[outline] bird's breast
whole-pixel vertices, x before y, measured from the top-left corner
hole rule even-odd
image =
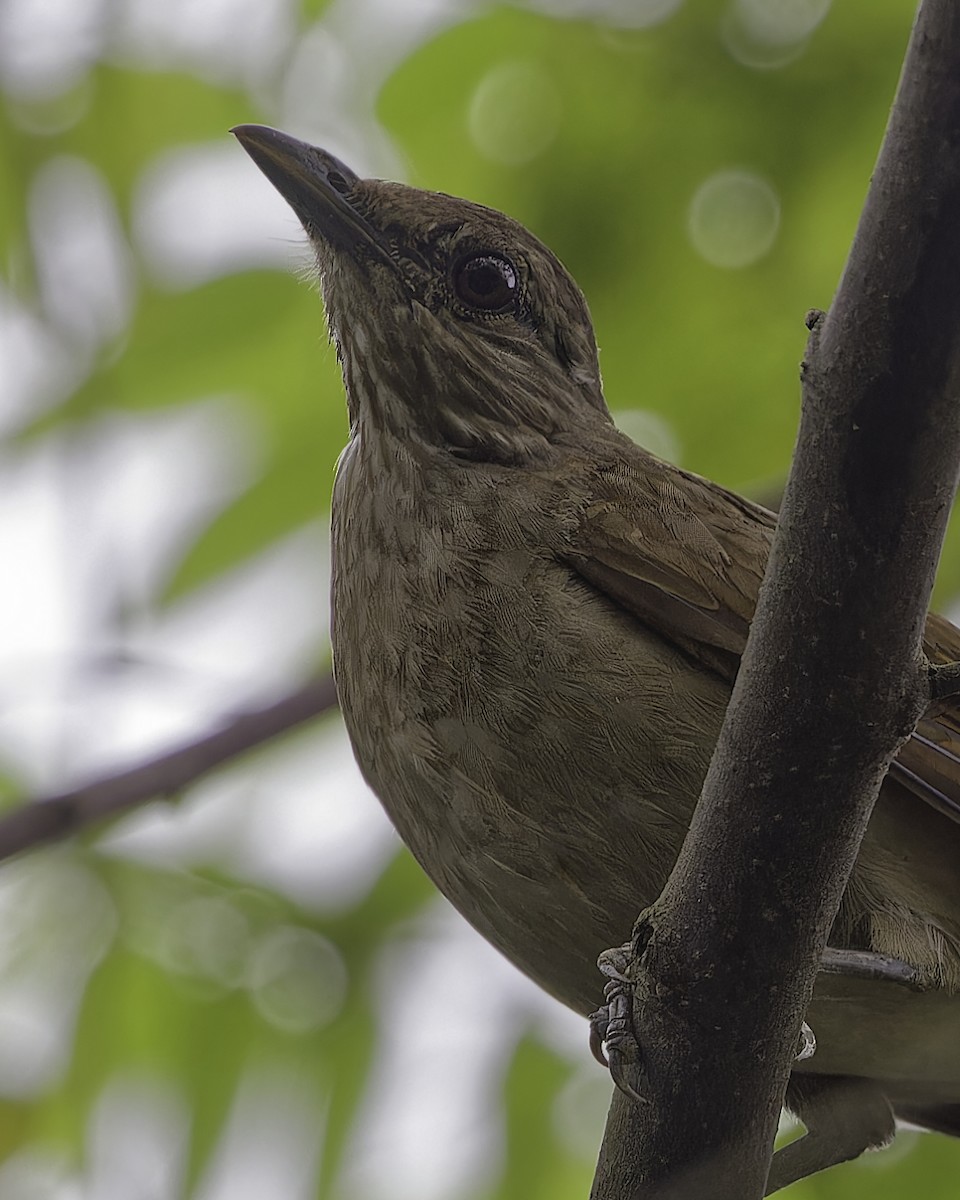
[[[597,996],[590,952],[626,938],[638,910],[656,897],[679,848],[722,715],[726,690],[592,589],[553,555],[545,516],[505,478],[422,467],[400,452],[367,460],[358,445],[341,462],[333,501],[333,636],[336,674],[344,717],[360,767],[411,850],[447,897],[489,938],[550,990],[580,1007]]]

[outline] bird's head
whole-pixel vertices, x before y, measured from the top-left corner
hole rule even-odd
[[[514,462],[545,451],[558,439],[569,439],[583,420],[609,420],[602,393],[595,340],[586,302],[573,279],[547,247],[510,217],[475,203],[382,180],[360,178],[331,154],[261,125],[243,125],[233,130],[244,148],[294,209],[316,252],[327,319],[341,359],[352,423],[371,423],[469,459]]]

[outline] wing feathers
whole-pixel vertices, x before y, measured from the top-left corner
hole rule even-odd
[[[766,510],[699,477],[681,471],[630,445],[626,459],[592,477],[589,498],[561,558],[603,594],[710,670],[733,682],[743,651],[773,533],[776,518]],[[950,704],[923,719],[891,768],[891,775],[937,810],[960,824],[960,708]],[[923,647],[933,663],[960,659],[960,630],[939,615],[929,615]]]

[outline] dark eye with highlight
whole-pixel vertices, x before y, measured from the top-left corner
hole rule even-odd
[[[459,300],[470,307],[490,312],[503,311],[513,306],[519,293],[519,283],[516,270],[509,260],[499,255],[487,253],[471,255],[456,264],[452,276],[454,290]]]

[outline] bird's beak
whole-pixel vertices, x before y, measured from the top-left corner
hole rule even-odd
[[[358,176],[339,160],[325,151],[272,128],[253,124],[235,126],[231,131],[264,174],[291,206],[309,235],[342,249],[351,250],[363,247],[385,254],[376,230],[355,208],[351,199],[360,180]]]

